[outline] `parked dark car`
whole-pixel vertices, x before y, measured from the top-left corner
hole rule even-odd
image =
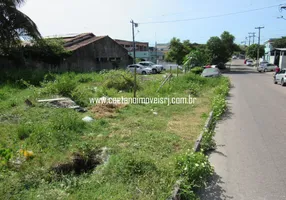
[[[217,68],[221,70],[224,69],[226,69],[226,65],[225,64],[221,62],[222,63],[217,64],[216,67]]]

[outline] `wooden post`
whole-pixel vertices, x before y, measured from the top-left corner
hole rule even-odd
[[[172,66],[170,66],[170,77],[172,77]],[[171,78],[169,78],[169,86],[171,83]]]
[[[178,70],[178,64],[177,66],[177,78],[179,73]]]

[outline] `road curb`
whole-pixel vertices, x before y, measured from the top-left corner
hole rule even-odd
[[[205,123],[204,127],[199,136],[194,145],[194,152],[198,152],[200,149],[200,144],[202,140],[203,134],[208,130],[209,130],[211,123],[213,120],[213,111],[211,111],[207,120]],[[174,188],[173,192],[171,197],[166,200],[179,200],[181,199],[179,195],[181,180],[178,180],[175,185]]]
[[[213,120],[213,111],[211,111],[207,120],[205,124],[204,128],[201,132],[198,138],[195,143],[194,148],[194,152],[198,152],[200,149],[200,144],[202,140],[203,135],[207,130],[208,132],[209,126],[210,128],[211,123]]]

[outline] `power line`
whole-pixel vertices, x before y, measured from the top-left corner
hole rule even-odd
[[[187,19],[175,20],[164,21],[150,22],[142,22],[138,24],[150,24],[167,23],[171,23],[178,22],[189,21],[198,20],[214,18],[219,17],[227,16],[231,15],[240,14],[244,13],[257,11],[271,8],[276,7],[282,5],[280,4],[276,5],[274,5],[266,7],[254,9],[242,11],[231,13],[224,14],[218,15],[209,16],[205,17],[191,18]]]

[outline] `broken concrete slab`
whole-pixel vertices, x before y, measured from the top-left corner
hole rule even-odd
[[[39,103],[47,103],[52,106],[58,108],[68,108],[73,109],[79,112],[86,112],[87,110],[77,105],[72,99],[68,98],[54,98],[52,99],[46,99],[38,100]]]

